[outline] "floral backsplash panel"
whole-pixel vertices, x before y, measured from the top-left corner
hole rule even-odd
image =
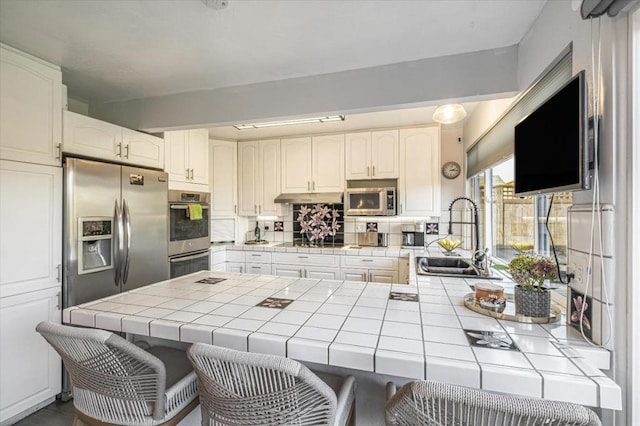
[[[294,204],[293,213],[293,239],[294,243],[308,245],[340,245],[344,244],[344,204]]]

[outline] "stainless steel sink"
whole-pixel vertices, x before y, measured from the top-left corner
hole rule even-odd
[[[458,258],[430,257],[416,257],[416,272],[420,275],[454,277],[477,277],[487,279],[501,280],[503,278],[493,275],[483,276],[477,268],[473,266],[469,260]]]

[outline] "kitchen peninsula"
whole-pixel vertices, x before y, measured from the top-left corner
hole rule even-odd
[[[275,354],[330,368],[365,371],[374,374],[396,377],[400,380],[427,379],[494,391],[560,400],[605,409],[621,409],[620,387],[597,368],[608,368],[608,351],[595,351],[596,357],[587,357],[576,348],[581,343],[563,322],[541,325],[501,321],[478,314],[464,307],[462,297],[471,291],[469,284],[480,280],[416,276],[413,266],[413,254],[409,254],[409,284],[399,284],[285,277],[212,271],[199,272],[64,310],[63,323],[188,343],[202,342],[244,351]],[[489,344],[492,337],[498,340],[498,345]],[[602,355],[607,360],[603,363],[597,361]]]

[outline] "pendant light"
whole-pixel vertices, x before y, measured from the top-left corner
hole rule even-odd
[[[433,117],[432,117],[434,121],[443,124],[451,124],[456,123],[460,121],[466,117],[467,113],[463,105],[459,104],[448,104],[438,106],[434,112]]]

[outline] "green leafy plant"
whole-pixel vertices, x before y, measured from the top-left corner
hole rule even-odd
[[[524,290],[544,291],[543,283],[544,281],[558,278],[557,269],[555,265],[550,258],[533,254],[523,254],[511,260],[507,268],[515,282],[519,284]]]

